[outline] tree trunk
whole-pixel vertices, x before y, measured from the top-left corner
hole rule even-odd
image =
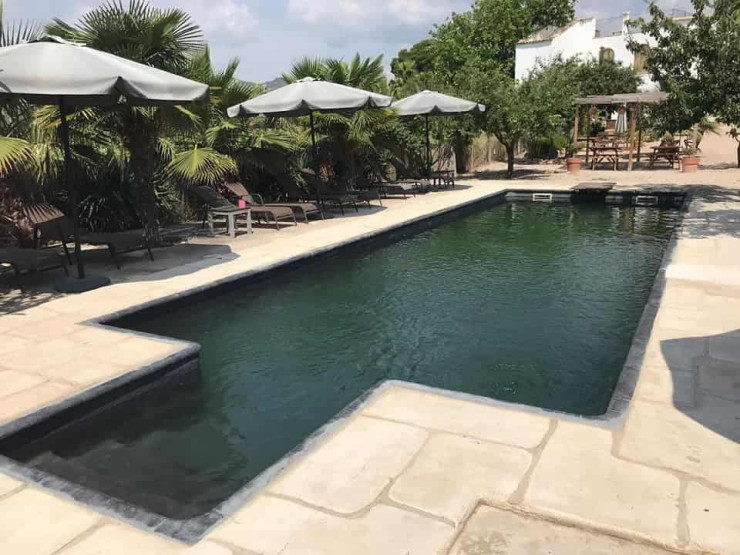
[[[737,148],[737,163],[739,169],[740,167],[740,143],[739,141]]]
[[[458,174],[467,173],[470,156],[471,145],[472,141],[461,135],[457,134],[454,141],[454,148],[456,171]]]
[[[514,169],[515,145],[513,143],[505,145],[507,158],[507,173],[506,175],[509,180],[513,177]]]
[[[147,116],[132,111],[124,117],[124,141],[130,155],[130,162],[132,177],[132,188],[138,214],[147,236],[151,240],[156,239],[158,231],[157,206],[157,200],[154,183],[154,177],[157,161],[157,132],[156,123]]]

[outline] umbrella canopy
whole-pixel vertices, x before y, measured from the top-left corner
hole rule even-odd
[[[208,99],[209,86],[176,75],[52,36],[48,36],[39,40],[0,48],[0,100],[20,98],[34,104],[60,106],[62,140],[65,158],[64,180],[72,204],[75,240],[75,249],[79,278],[85,278],[79,236],[79,220],[77,208],[77,189],[68,182],[71,157],[67,116],[71,107],[92,106],[115,106],[124,99],[129,104],[144,106],[157,106],[169,104],[180,104]]]
[[[391,105],[392,99],[387,96],[330,82],[321,81],[308,77],[282,87],[232,107],[228,108],[228,116],[233,117],[239,116],[248,117],[263,115],[285,117],[294,117],[310,115],[314,112],[340,112],[353,111],[369,108],[385,108]]]
[[[441,115],[456,114],[470,112],[477,110],[481,112],[485,110],[485,106],[475,102],[446,95],[435,91],[424,90],[423,91],[393,103],[392,107],[402,116],[425,115]]]
[[[478,111],[482,112],[486,109],[484,105],[471,101],[447,95],[433,91],[425,90],[393,103],[392,107],[402,117],[421,115],[425,116],[427,172],[430,177],[432,169],[430,136],[429,127],[429,116],[443,116]]]
[[[392,102],[391,97],[331,82],[322,81],[307,77],[229,108],[227,112],[230,117],[254,117],[259,115],[289,117],[309,116],[313,151],[314,163],[318,163],[318,155],[314,122],[314,112],[351,112],[369,108],[388,108]],[[321,202],[320,192],[317,188],[317,200]]]
[[[208,98],[209,86],[107,53],[66,41],[58,37],[45,37],[37,41],[0,48],[0,97],[20,97],[33,104],[59,104],[61,96],[65,106],[109,106],[118,104],[123,97],[130,104],[150,106],[204,100]]]

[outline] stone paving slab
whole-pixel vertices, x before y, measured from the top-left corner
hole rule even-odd
[[[668,365],[652,364],[642,366],[639,381],[635,394],[636,398],[683,408],[691,408],[696,406],[696,380],[693,372],[683,370],[671,371]]]
[[[616,458],[612,453],[613,432],[584,425],[561,421],[545,448],[531,478],[524,500],[525,506],[568,518],[576,518],[591,525],[618,530],[628,530],[664,542],[676,543],[680,484],[678,478],[669,473]]]
[[[687,512],[687,523],[692,546],[698,549],[731,555],[740,554],[740,497],[710,489],[700,484],[693,482],[687,488],[686,494]]]
[[[450,520],[458,524],[462,519],[481,499],[504,502],[516,491],[532,461],[531,454],[518,448],[488,443],[479,440],[446,434],[433,436],[417,456],[414,462],[397,480],[389,492],[389,496],[392,500]]]
[[[0,474],[0,498],[15,490],[23,486],[24,483],[3,474]]]
[[[101,517],[92,511],[32,488],[25,488],[19,492],[0,500],[0,542],[2,542],[2,553],[24,555],[51,555],[97,523]]]
[[[528,448],[533,448],[541,442],[549,428],[549,418],[508,409],[481,404],[404,387],[394,387],[389,389],[364,409],[365,414],[408,423],[432,429]]]
[[[449,555],[573,555],[577,554],[600,555],[668,555],[666,551],[646,545],[640,544],[574,527],[565,526],[488,506],[481,506],[468,521]]]
[[[182,544],[153,534],[140,531],[128,526],[112,524],[106,524],[61,551],[59,555],[174,555],[183,552]]]
[[[736,490],[740,492],[740,428],[740,405],[719,399],[711,399],[699,408],[681,411],[669,406],[639,401],[633,402],[623,436],[616,452],[621,456],[630,460],[657,467],[662,467],[684,472]]]
[[[61,400],[73,394],[76,390],[74,386],[56,382],[49,381],[43,382],[36,386],[0,398],[0,423],[7,422],[14,419],[36,410],[41,407],[48,405]]]
[[[366,507],[375,500],[396,475],[400,473],[427,440],[429,433],[410,426],[360,416],[353,419],[340,431],[325,443],[300,460],[270,487],[269,491],[294,498],[341,513],[353,513]]]
[[[252,502],[210,535],[213,540],[265,555],[380,555],[424,555],[443,554],[454,533],[453,527],[442,522],[386,505],[376,505],[367,513],[357,518],[342,518],[317,511],[287,500],[262,496]]]
[[[0,369],[0,400],[4,397],[9,396],[27,389],[37,386],[47,380],[44,377],[37,375],[21,372]]]

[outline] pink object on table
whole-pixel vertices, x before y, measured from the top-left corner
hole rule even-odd
[[[246,208],[246,201],[243,199],[239,199],[238,202],[238,206],[241,210],[242,209]]]

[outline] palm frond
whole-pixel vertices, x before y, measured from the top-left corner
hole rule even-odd
[[[223,180],[229,175],[236,173],[237,169],[235,162],[231,157],[222,154],[211,148],[200,148],[196,146],[189,150],[176,154],[165,168],[165,173],[172,179],[185,185],[196,184],[215,184]]]
[[[34,161],[33,144],[23,139],[12,137],[0,137],[0,174],[7,176],[8,174],[30,168]]]
[[[289,73],[286,73],[281,76],[286,83],[293,83],[303,78],[310,77],[321,79],[326,78],[327,69],[325,61],[318,57],[313,58],[309,57],[305,57],[294,63]]]

